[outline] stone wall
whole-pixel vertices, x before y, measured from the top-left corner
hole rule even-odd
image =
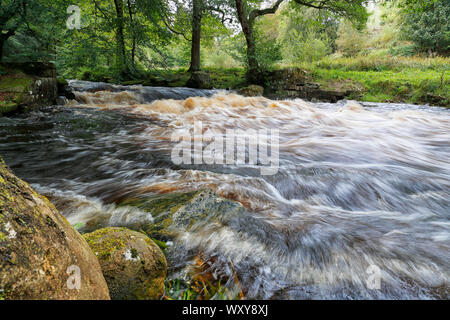
[[[56,70],[54,66],[50,64],[32,63],[28,64],[22,64],[6,65],[0,66],[0,115],[20,109],[29,108],[37,106],[50,105],[54,104],[58,96],[58,84],[56,76]]]
[[[265,96],[274,99],[299,98],[307,100],[314,100],[330,102],[336,102],[343,99],[350,98],[357,98],[360,94],[363,88],[359,84],[342,81],[329,82],[325,84],[314,82],[313,76],[307,71],[297,68],[289,68],[270,72],[266,76],[267,82],[265,90]]]

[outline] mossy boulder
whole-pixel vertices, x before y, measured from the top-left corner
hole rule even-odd
[[[228,199],[222,197],[209,188],[191,192],[181,193],[154,194],[149,195],[149,190],[144,189],[137,191],[142,194],[139,196],[127,197],[122,199],[115,204],[121,207],[138,208],[141,219],[134,219],[130,216],[127,220],[117,223],[115,227],[125,227],[132,230],[144,233],[152,239],[164,242],[168,242],[176,240],[177,236],[189,232],[195,232],[204,227],[209,226],[215,226],[219,228],[223,225],[232,223],[241,219],[246,219],[251,216],[241,203]],[[78,230],[82,233],[88,233],[108,226],[111,222],[111,216],[107,215],[95,215],[83,223]],[[147,219],[142,219],[142,212],[148,213]]]
[[[84,235],[84,236],[93,251],[99,259],[103,273],[109,287],[111,298],[117,300],[149,300],[160,299],[164,293],[164,283],[167,271],[167,263],[164,255],[159,247],[149,238],[144,234],[123,228],[117,228],[109,227]]]
[[[0,116],[3,114],[9,113],[14,111],[17,110],[18,106],[19,106],[16,102],[6,99],[4,100],[0,100]]]
[[[26,183],[15,176],[7,167],[0,158],[0,298],[9,300],[30,299],[60,300],[73,299],[109,299],[109,292],[98,261],[81,235],[71,227],[68,222],[45,197],[38,194]]]
[[[118,205],[123,206],[136,207],[152,216],[153,222],[151,223],[145,223],[135,222],[125,226],[129,228],[138,231],[142,230],[152,238],[164,241],[168,241],[173,239],[175,235],[174,230],[170,228],[173,222],[173,215],[181,208],[188,203],[194,200],[200,192],[176,193],[157,195],[152,197],[134,198],[130,198],[121,200]]]
[[[125,226],[131,229],[143,231],[153,239],[164,241],[173,241],[177,236],[186,232],[195,232],[206,226],[215,226],[219,227],[238,217],[246,216],[248,211],[238,202],[223,198],[210,189],[205,189],[197,191],[185,193],[165,194],[150,198],[134,198],[121,201],[119,206],[130,206],[135,207],[150,214],[153,219],[153,223],[133,223]]]
[[[31,86],[33,82],[33,78],[22,73],[18,73],[13,75],[9,74],[0,77],[0,114],[8,113],[14,111],[21,105],[24,98],[24,94],[28,91]]]
[[[75,95],[71,90],[69,84],[67,80],[61,77],[58,77],[57,80],[57,86],[58,96],[62,96],[67,98],[68,99],[75,100]]]
[[[244,96],[251,97],[262,96],[264,93],[264,89],[262,86],[256,85],[250,85],[248,86],[243,88],[239,90],[239,94],[240,94]]]

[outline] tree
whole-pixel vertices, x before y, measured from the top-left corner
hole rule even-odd
[[[16,31],[24,21],[23,20],[24,14],[22,8],[25,3],[20,2],[16,1],[7,1],[9,0],[0,2],[0,62],[2,61],[3,55],[3,51],[6,41],[11,37],[15,35]]]
[[[61,29],[55,21],[61,20],[66,18],[66,10],[68,6],[68,0],[2,0],[0,3],[0,61],[15,62],[24,62],[35,61],[48,62],[54,58],[57,39]]]
[[[246,0],[235,0],[236,7],[238,19],[240,23],[246,40],[247,48],[248,71],[247,74],[249,81],[255,83],[260,83],[263,81],[261,77],[261,72],[259,64],[256,53],[256,45],[254,31],[254,26],[256,18],[264,15],[271,14],[275,13],[278,9],[281,4],[284,0],[277,0],[275,4],[271,7],[266,9],[252,9],[249,13],[249,6]]]
[[[268,14],[274,14],[285,0],[277,0],[270,7],[263,9],[258,8],[261,1],[241,0],[235,0],[237,15],[246,39],[247,47],[248,70],[247,75],[248,81],[255,83],[263,83],[264,79],[263,72],[260,67],[256,53],[256,45],[254,30],[255,22],[257,18]],[[309,8],[328,11],[333,13],[338,16],[345,17],[360,25],[365,24],[368,15],[364,6],[369,1],[365,0],[290,0],[298,5]]]
[[[131,63],[133,70],[135,69],[136,51],[136,28],[134,18],[136,14],[136,10],[135,1],[131,0],[127,0],[128,12],[129,16],[130,30],[132,40],[131,57]]]
[[[405,38],[413,42],[419,51],[427,51],[430,53],[439,53],[448,54],[450,51],[450,23],[449,19],[450,13],[450,1],[446,0],[435,0],[415,7],[414,10],[411,6],[404,6],[402,12],[402,30]],[[407,5],[408,3],[403,4]]]
[[[356,29],[347,21],[343,21],[339,26],[338,33],[339,37],[336,42],[339,52],[341,53],[346,57],[353,57],[359,54],[363,49],[368,41],[367,35],[361,31]]]
[[[191,43],[192,41],[191,54],[191,62],[189,71],[195,72],[200,70],[200,61],[201,31],[201,27],[203,12],[203,5],[202,0],[193,0],[192,26],[192,38]]]
[[[114,3],[116,11],[116,28],[117,54],[116,58],[117,60],[117,67],[120,74],[125,76],[130,73],[127,62],[126,55],[125,45],[124,30],[124,19],[123,0],[114,0]]]
[[[58,45],[58,53],[56,60],[58,68],[63,71],[66,77],[82,78],[86,80],[101,81],[113,80],[118,81],[140,77],[144,70],[158,68],[165,65],[167,55],[164,49],[173,37],[172,33],[165,27],[161,17],[171,12],[170,11],[165,0],[110,0],[106,1],[94,0],[79,0],[77,4],[81,10],[82,25],[81,29],[70,30],[65,28],[58,30],[60,41]],[[65,19],[52,23],[56,25],[65,25]],[[66,8],[62,12],[66,12]]]
[[[279,21],[279,35],[277,40],[281,45],[283,57],[284,61],[293,64],[316,61],[337,50],[337,46],[336,41],[338,37],[338,30],[340,22],[332,13],[311,8],[303,8],[291,2],[288,6],[283,7],[277,20]]]

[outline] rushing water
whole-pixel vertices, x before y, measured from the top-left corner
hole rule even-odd
[[[449,298],[450,247],[450,113],[447,109],[411,105],[344,102],[336,104],[308,103],[301,100],[273,101],[262,98],[247,98],[222,92],[161,88],[125,87],[76,81],[71,83],[80,102],[63,106],[44,108],[26,115],[0,118],[0,153],[15,172],[42,193],[49,195],[71,223],[85,222],[98,216],[107,216],[110,225],[120,225],[135,221],[152,221],[148,214],[136,208],[116,207],[115,200],[125,196],[192,191],[208,187],[222,196],[242,203],[256,222],[237,230],[225,226],[213,232],[188,233],[175,239],[172,250],[173,257],[182,256],[181,250],[196,249],[213,258],[216,274],[235,272],[248,298],[298,299]],[[280,168],[275,176],[261,176],[255,166],[217,165],[173,165],[171,135],[179,130],[190,129],[200,120],[206,130],[278,128],[280,135]],[[376,266],[381,271],[381,290],[371,289],[366,285],[371,273],[369,266]]]

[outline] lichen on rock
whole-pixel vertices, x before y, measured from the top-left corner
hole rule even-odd
[[[98,258],[105,278],[109,287],[111,298],[117,300],[149,300],[160,299],[164,293],[164,282],[167,271],[167,263],[164,255],[159,247],[149,238],[144,234],[123,228],[110,227],[98,230],[84,235],[84,236],[91,248]]]
[[[81,235],[71,227],[67,221],[46,198],[38,194],[26,183],[15,176],[6,166],[0,158],[0,299],[65,300],[92,299],[109,299],[108,289],[98,261]],[[69,272],[73,267],[80,272],[73,279],[74,274]]]

